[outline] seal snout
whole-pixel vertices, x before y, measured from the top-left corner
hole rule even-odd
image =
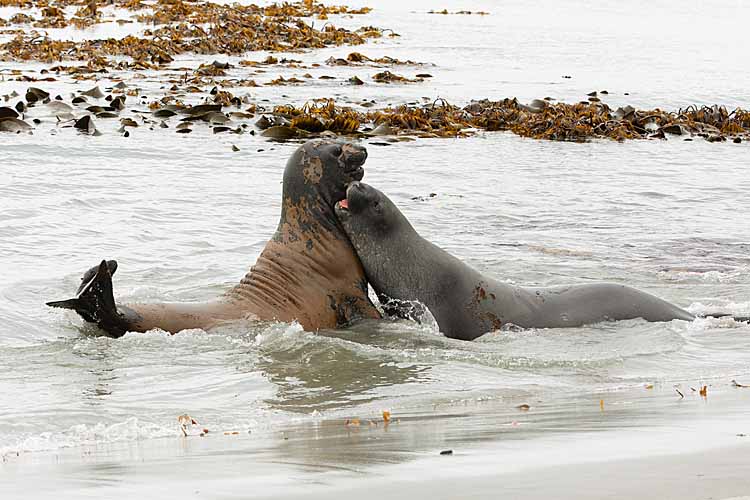
[[[356,214],[364,210],[369,203],[368,190],[368,186],[358,181],[353,181],[348,185],[346,193],[346,198],[339,203],[339,206],[346,211]]]
[[[364,171],[362,167],[367,158],[367,150],[363,147],[351,144],[345,144],[342,148],[342,152],[340,158],[344,165],[344,172],[355,180],[361,180],[364,176]]]

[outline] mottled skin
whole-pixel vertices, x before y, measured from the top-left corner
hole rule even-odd
[[[256,263],[238,285],[216,300],[197,303],[161,303],[117,305],[117,310],[110,313],[92,314],[68,303],[76,300],[49,303],[57,307],[75,308],[87,321],[92,317],[103,318],[96,322],[111,335],[120,336],[126,331],[145,331],[156,328],[175,333],[181,330],[193,328],[208,329],[222,322],[243,319],[274,320],[288,322],[296,320],[308,331],[342,326],[358,318],[378,318],[379,314],[368,298],[367,285],[362,266],[334,213],[334,204],[345,197],[346,185],[364,176],[362,165],[368,156],[364,147],[328,140],[317,140],[305,143],[290,157],[284,172],[282,212],[277,230],[260,255]],[[106,263],[99,268],[108,281],[112,279]],[[106,303],[107,299],[95,299],[96,304]],[[96,286],[111,289],[111,280],[109,285]]]
[[[445,336],[465,340],[472,340],[507,323],[526,328],[572,327],[609,320],[643,318],[649,321],[693,320],[692,314],[657,297],[625,285],[605,283],[539,288],[526,288],[509,285],[485,276],[420,236],[389,198],[376,189],[358,181],[349,185],[345,206],[337,203],[336,212],[362,262],[368,280],[379,296],[406,301],[418,301],[428,307]]]

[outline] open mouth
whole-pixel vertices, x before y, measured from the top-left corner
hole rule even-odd
[[[348,194],[349,194],[349,190],[354,183],[354,182],[348,184],[346,189],[346,193],[342,199],[338,201],[335,205],[336,210],[346,214],[350,213],[350,208]]]

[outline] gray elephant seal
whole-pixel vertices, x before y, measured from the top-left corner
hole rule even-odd
[[[296,320],[308,331],[345,325],[358,318],[380,318],[379,313],[369,300],[364,270],[334,212],[334,204],[345,197],[346,186],[351,182],[361,180],[364,174],[363,165],[367,157],[365,148],[352,144],[329,140],[313,140],[298,148],[288,161],[284,172],[281,216],[276,232],[264,249],[255,264],[239,284],[217,299],[208,302],[182,303],[116,304],[113,295],[111,278],[118,265],[113,261],[104,261],[86,273],[75,298],[46,303],[50,306],[73,309],[85,320],[96,324],[111,336],[118,337],[129,331],[145,331],[157,328],[174,333],[189,328],[207,329],[223,322],[241,319],[273,320],[288,322]]]
[[[624,285],[605,283],[539,288],[525,288],[509,285],[485,276],[420,236],[390,199],[377,189],[355,181],[348,188],[346,198],[336,205],[336,213],[359,256],[368,280],[379,296],[406,301],[418,301],[426,306],[434,316],[442,332],[448,337],[465,340],[472,340],[507,323],[526,328],[545,328],[572,327],[604,321],[643,318],[649,321],[693,320],[692,314],[655,296]]]

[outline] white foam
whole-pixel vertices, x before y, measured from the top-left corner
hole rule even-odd
[[[60,431],[49,431],[29,436],[19,438],[18,442],[0,447],[0,456],[26,452],[32,452],[51,451],[63,448],[91,445],[99,445],[120,442],[130,442],[155,438],[180,436],[178,426],[166,427],[152,422],[140,420],[136,417],[131,417],[123,421],[112,424],[102,422],[92,425],[83,424],[75,425],[66,430]]]
[[[687,307],[687,310],[694,314],[703,315],[721,312],[729,315],[745,317],[750,316],[750,301],[746,302],[729,302],[722,304],[704,304],[700,302],[694,302]]]
[[[729,329],[746,327],[749,325],[745,322],[736,321],[732,316],[730,316],[716,318],[714,317],[709,317],[703,318],[699,317],[695,319],[688,325],[687,330],[690,331],[702,331],[714,329]]]
[[[748,274],[748,269],[739,269],[730,271],[718,271],[714,270],[710,271],[670,270],[657,272],[659,278],[666,281],[679,282],[694,282],[699,281],[704,283],[717,284],[723,284],[742,283]]]
[[[273,342],[277,340],[295,337],[304,332],[304,328],[297,322],[295,321],[291,323],[275,323],[256,335],[255,340],[255,344],[259,346]]]

